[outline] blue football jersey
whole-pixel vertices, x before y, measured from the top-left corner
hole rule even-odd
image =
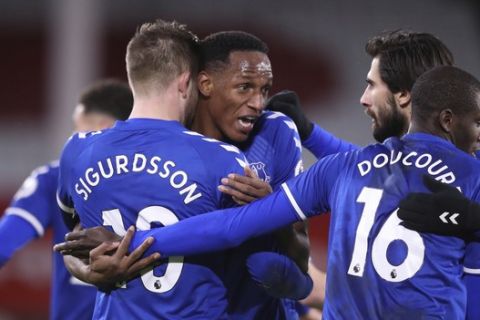
[[[246,144],[242,148],[250,166],[259,178],[269,183],[275,191],[286,180],[299,174],[303,169],[301,154],[301,142],[295,125],[291,119],[279,112],[265,111],[256,123],[255,128]],[[284,305],[280,299],[272,297],[261,287],[253,281],[247,269],[246,259],[254,252],[265,251],[271,251],[280,252],[276,239],[274,235],[265,235],[248,241],[232,251],[228,268],[227,286],[229,290],[229,319],[289,319],[291,304]]]
[[[464,272],[470,274],[476,275],[480,275],[480,242],[476,241],[471,241],[467,246],[466,252],[466,256],[464,262]],[[480,151],[475,152],[475,157],[480,160]],[[480,288],[477,289],[480,291]]]
[[[30,228],[34,230],[31,237],[23,237],[22,246],[34,238],[42,236],[47,228],[53,228],[53,239],[54,243],[64,242],[64,236],[68,231],[63,221],[60,211],[57,206],[55,197],[58,179],[58,161],[48,165],[40,167],[32,172],[15,195],[10,205],[6,210],[4,219],[17,218],[23,220],[24,224],[17,224],[15,220],[9,220],[3,232],[11,233],[11,238],[20,238],[23,234],[28,233]],[[52,286],[50,313],[50,319],[91,319],[94,305],[96,291],[95,287],[86,284],[71,276],[65,267],[61,253],[53,252],[53,261]],[[1,246],[0,251],[4,250],[8,246]]]
[[[465,319],[466,290],[461,280],[463,269],[462,263],[465,252],[465,241],[455,237],[446,237],[420,233],[404,228],[396,213],[398,202],[410,192],[427,192],[422,182],[422,175],[429,174],[439,181],[459,187],[468,198],[480,201],[479,165],[477,160],[456,148],[453,144],[438,137],[419,133],[406,135],[403,139],[391,138],[384,143],[371,146],[354,152],[334,155],[321,160],[303,175],[283,185],[285,192],[299,216],[305,218],[331,209],[332,215],[330,224],[326,297],[324,319]]]
[[[232,205],[231,199],[216,189],[221,179],[230,173],[242,174],[247,161],[238,148],[187,130],[177,122],[149,119],[131,119],[126,121],[118,121],[114,127],[103,131],[74,135],[66,145],[61,158],[58,197],[61,206],[64,211],[78,214],[83,225],[90,227],[101,225],[110,227],[121,236],[129,226],[134,225],[140,231],[168,225],[201,213]],[[167,258],[162,265],[129,282],[125,286],[108,294],[98,293],[93,318],[131,319],[226,319],[227,303],[224,282],[227,254],[220,252],[207,255],[179,256]],[[198,225],[198,229],[209,228],[205,225]]]

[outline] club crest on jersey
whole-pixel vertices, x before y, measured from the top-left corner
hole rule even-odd
[[[272,177],[268,176],[266,171],[265,170],[266,165],[262,162],[255,162],[257,163],[252,163],[251,162],[250,167],[256,174],[260,179],[266,182],[270,182],[271,178]]]

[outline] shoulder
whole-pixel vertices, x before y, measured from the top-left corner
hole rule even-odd
[[[64,165],[65,161],[71,161],[80,155],[82,151],[86,150],[90,146],[103,136],[103,134],[109,132],[110,128],[105,130],[86,132],[81,132],[75,133],[69,137],[64,146],[61,157],[60,162]]]
[[[211,138],[205,136],[195,131],[186,130],[182,133],[185,135],[185,139],[196,151],[199,157],[212,165],[224,166],[232,163],[235,163],[243,167],[247,164],[246,159],[242,151],[236,146]]]
[[[287,116],[280,112],[266,110],[262,115],[258,121],[262,128],[267,128],[270,130],[274,129],[279,130],[286,132],[294,133],[298,135],[298,130],[294,122]]]
[[[40,191],[43,192],[51,192],[48,190],[55,190],[57,185],[59,169],[58,165],[58,161],[54,161],[50,163],[36,168],[30,173],[30,174],[24,181],[21,186],[15,194],[12,201],[16,201],[25,198],[27,198]]]

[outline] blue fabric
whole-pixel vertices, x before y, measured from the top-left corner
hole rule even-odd
[[[253,280],[261,286],[271,295],[278,298],[289,298],[295,300],[300,300],[306,298],[313,288],[313,282],[310,276],[302,272],[295,263],[284,255],[272,252],[257,252],[249,256],[247,260],[247,266]]]
[[[248,140],[240,146],[248,160],[251,168],[259,178],[269,183],[274,190],[287,180],[295,176],[303,170],[300,137],[292,120],[281,113],[277,112],[265,111],[256,123],[253,131]],[[251,277],[247,265],[247,260],[251,254],[260,251],[268,251],[282,253],[275,235],[269,234],[249,240],[236,249],[230,254],[226,284],[229,291],[229,316],[231,320],[256,319],[288,319],[290,314],[296,314],[295,310],[291,308],[292,303],[285,303],[277,298],[278,294],[273,294],[258,285]],[[294,273],[285,275],[291,280],[285,279],[288,282],[293,282],[298,277]],[[279,284],[269,283],[270,286],[280,288],[284,279],[278,278]],[[255,268],[251,264],[250,268]]]
[[[303,146],[313,153],[316,158],[320,159],[328,155],[337,153],[350,151],[358,149],[359,147],[355,145],[341,139],[333,135],[319,126],[315,124],[310,135],[306,140],[302,142]]]
[[[480,319],[480,289],[479,291],[480,285],[480,277],[477,275],[468,274],[468,273],[464,275],[464,281],[467,288],[468,293],[467,298],[467,313],[466,320],[475,320]]]
[[[243,174],[244,155],[236,148],[187,130],[177,122],[148,119],[132,119],[125,121],[118,121],[114,127],[100,132],[74,135],[65,146],[60,163],[59,198],[66,207],[74,204],[83,225],[90,227],[102,225],[111,227],[116,233],[122,235],[129,226],[134,225],[140,230],[148,230],[175,223],[180,220],[219,208],[231,206],[232,200],[216,189],[221,179],[230,173]],[[148,272],[143,276],[128,282],[126,286],[107,294],[99,292],[93,318],[170,319],[227,319],[227,294],[224,283],[228,252],[218,252],[213,254],[165,259],[163,264]],[[183,237],[193,239],[186,233]]]
[[[17,251],[23,247],[38,236],[37,232],[30,223],[25,220],[25,219],[15,215],[5,215],[0,221],[0,243],[2,244],[0,247],[0,267],[4,265],[13,255]]]
[[[64,236],[68,232],[56,203],[56,191],[59,171],[56,162],[35,169],[25,181],[20,189],[18,190],[0,222],[0,253],[2,264],[6,262],[14,252],[20,249],[32,240],[43,235],[46,229],[53,228],[53,243],[59,243],[64,241]],[[95,287],[82,283],[70,275],[64,264],[62,255],[54,251],[53,256],[53,266],[50,307],[50,319],[91,319],[93,310],[96,291]]]
[[[319,161],[306,172],[284,184],[282,189],[265,198],[242,207],[216,211],[198,216],[165,228],[149,231],[156,239],[153,248],[166,256],[224,249],[228,247],[235,246],[249,238],[263,234],[293,222],[302,217],[310,217],[326,211],[331,211],[327,273],[326,298],[324,312],[324,319],[381,319],[387,314],[394,318],[432,318],[465,319],[466,301],[466,289],[462,279],[465,242],[458,238],[416,233],[401,226],[396,211],[398,203],[408,192],[426,192],[421,176],[426,173],[440,181],[460,187],[466,196],[480,202],[480,168],[476,159],[454,147],[451,143],[438,137],[425,134],[407,134],[403,139],[389,138],[382,144],[377,144],[352,152],[329,156]],[[193,241],[184,240],[183,234],[188,234]],[[146,236],[139,233],[134,237]],[[200,230],[197,225],[206,226]]]

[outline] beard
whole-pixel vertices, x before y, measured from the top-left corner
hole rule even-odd
[[[385,112],[378,116],[381,120],[381,125],[379,121],[376,122],[380,124],[374,128],[373,132],[373,136],[375,140],[381,143],[388,138],[393,137],[400,137],[404,135],[408,129],[409,124],[409,120],[405,115],[400,112],[400,108],[394,99],[392,95],[386,100],[386,105]]]

